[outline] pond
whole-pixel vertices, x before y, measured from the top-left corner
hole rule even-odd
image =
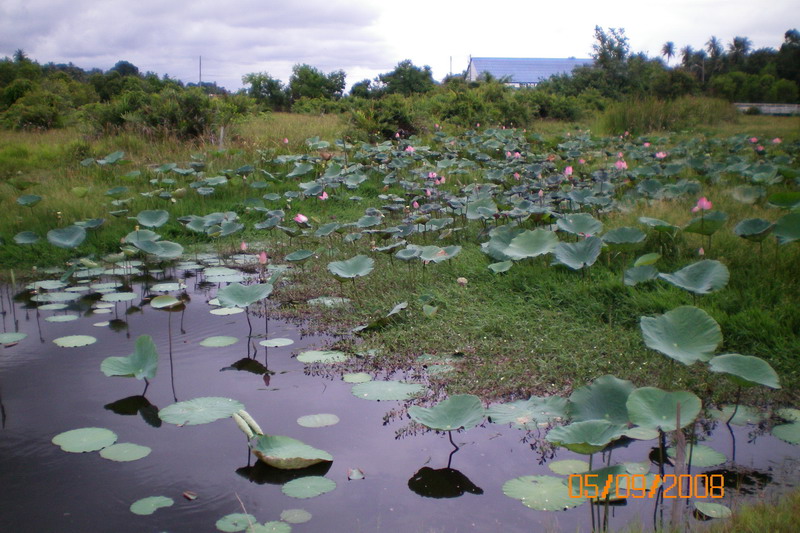
[[[2,408],[0,439],[0,531],[213,531],[218,520],[232,513],[249,513],[272,531],[400,531],[404,532],[519,531],[589,531],[607,521],[614,530],[634,521],[649,530],[656,520],[668,520],[674,500],[653,497],[629,498],[607,508],[586,503],[566,511],[537,511],[504,494],[506,482],[522,476],[556,476],[549,466],[566,459],[588,458],[544,442],[547,427],[527,431],[485,420],[476,428],[451,434],[456,450],[446,435],[412,425],[407,409],[414,401],[370,401],[356,397],[341,365],[303,364],[294,355],[328,346],[333,338],[301,335],[301,325],[269,319],[267,337],[292,339],[291,345],[266,348],[257,344],[265,334],[265,318],[258,308],[249,312],[254,338],[247,342],[250,331],[246,314],[214,315],[208,311],[220,285],[206,282],[195,272],[167,271],[152,282],[99,274],[70,282],[79,298],[59,309],[29,300],[33,293],[20,287],[2,287],[3,332],[27,333],[25,338],[0,348],[0,400]],[[800,459],[798,448],[773,437],[759,424],[729,427],[721,423],[702,423],[704,443],[726,455],[722,464],[692,470],[692,474],[723,475],[725,496],[712,501],[733,507],[746,498],[761,498],[796,485]],[[302,470],[281,470],[261,464],[249,451],[246,438],[230,417],[206,424],[180,426],[160,421],[157,411],[174,403],[202,397],[227,397],[242,403],[267,434],[286,435],[330,453],[334,460]],[[119,440],[149,447],[152,453],[141,459],[124,463],[105,459],[98,452],[66,453],[50,441],[59,433],[82,427],[108,428]],[[107,357],[132,354],[139,336],[151,335],[159,355],[158,371],[147,387],[137,379],[104,376],[99,367]],[[649,461],[657,441],[631,440],[611,452],[611,463],[638,463],[639,472],[657,473],[658,467]],[[187,286],[169,294],[188,296],[184,312],[165,313],[146,303],[153,283],[182,282]],[[333,491],[306,500],[283,494],[282,484],[303,476],[323,476],[337,485]],[[175,503],[150,515],[133,514],[131,504],[149,496],[165,496]],[[326,427],[302,427],[299,417],[323,413],[335,414],[340,422]],[[77,334],[94,336],[95,343],[75,348],[58,347],[53,340]],[[135,299],[104,305],[101,292],[135,292]],[[202,340],[221,335],[237,338],[225,347],[204,347]],[[426,382],[419,375],[385,375],[372,371],[371,378]],[[693,521],[691,500],[677,500],[688,521]],[[595,467],[609,455],[594,454]],[[72,314],[76,319],[51,319]],[[284,513],[299,508],[304,513]]]

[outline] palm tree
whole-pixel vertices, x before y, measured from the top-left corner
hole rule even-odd
[[[736,36],[728,46],[729,53],[732,61],[735,64],[740,64],[750,51],[752,43],[747,37]]]
[[[714,60],[718,58],[722,55],[723,51],[723,46],[721,41],[715,36],[711,36],[706,45],[706,49],[711,59]]]
[[[671,58],[675,56],[675,44],[671,41],[667,41],[663,46],[661,50],[661,55],[665,57],[667,61],[667,66]]]
[[[694,54],[694,50],[689,44],[681,49],[680,53],[681,53],[682,66],[685,68],[689,68],[691,66],[692,60]]]

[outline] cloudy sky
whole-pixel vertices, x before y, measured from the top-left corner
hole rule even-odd
[[[441,0],[103,0],[0,0],[0,56],[10,56],[19,48],[39,62],[74,63],[83,68],[111,68],[118,60],[129,60],[143,72],[151,71],[191,82],[199,80],[198,62],[202,56],[202,78],[233,90],[242,86],[241,77],[249,72],[266,72],[287,82],[294,64],[305,63],[326,71],[345,70],[348,85],[392,70],[399,61],[410,58],[417,66],[429,65],[438,81],[450,72],[459,73],[466,69],[470,56],[535,57],[590,57],[595,26],[625,28],[632,51],[658,56],[665,41],[673,41],[678,50],[687,44],[700,49],[712,34],[727,44],[736,36],[749,37],[754,49],[764,47],[779,48],[786,30],[800,27],[800,11],[796,0],[616,0],[506,1]]]

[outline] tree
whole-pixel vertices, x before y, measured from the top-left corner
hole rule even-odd
[[[319,70],[306,64],[294,65],[289,84],[289,90],[293,103],[303,97],[308,98],[338,99],[342,96],[345,86],[345,74],[343,70],[334,71],[326,75]]]
[[[675,56],[675,44],[671,41],[667,41],[663,46],[661,51],[661,55],[665,57],[668,65],[671,58]]]
[[[728,46],[729,56],[733,64],[737,66],[743,63],[749,52],[752,45],[752,42],[746,37],[736,36]]]
[[[691,61],[694,54],[694,49],[689,44],[681,49],[681,58],[682,66],[687,69],[691,67]]]
[[[605,96],[615,97],[626,90],[627,74],[627,60],[629,52],[629,44],[624,29],[610,28],[607,34],[600,26],[595,26],[595,38],[596,42],[593,46],[592,56],[595,61],[595,66],[605,74],[606,82],[608,86],[605,90]]]
[[[723,46],[720,40],[715,36],[711,36],[706,43],[706,49],[711,59],[714,60],[718,59],[723,53]]]
[[[120,76],[124,77],[129,76],[139,76],[140,73],[138,67],[127,61],[121,60],[116,63],[108,72],[117,72]]]
[[[289,106],[289,96],[287,88],[283,86],[282,81],[273,77],[264,71],[260,73],[249,73],[242,77],[242,82],[249,85],[248,94],[255,99],[258,104],[267,106],[273,110],[287,110]]]
[[[372,97],[372,89],[371,85],[372,83],[370,79],[365,79],[359,82],[358,82],[352,86],[350,93],[350,97],[364,98],[366,99]]]
[[[430,91],[436,86],[432,76],[431,68],[427,65],[422,68],[413,65],[412,61],[407,59],[399,63],[393,71],[379,75],[378,79],[385,85],[384,91],[388,94],[401,94],[406,96],[417,93],[424,93]]]

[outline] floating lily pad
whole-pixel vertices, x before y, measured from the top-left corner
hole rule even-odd
[[[288,509],[281,512],[280,518],[285,522],[292,524],[298,524],[307,522],[312,519],[312,514],[305,510],[301,509]]]
[[[429,408],[414,406],[409,407],[408,413],[411,419],[431,429],[446,431],[461,429],[470,429],[480,424],[485,419],[485,410],[480,399],[476,395],[462,394],[453,396]]]
[[[60,446],[63,451],[74,453],[80,453],[97,451],[113,444],[117,439],[117,435],[113,432],[105,428],[91,427],[69,430],[59,434],[52,438],[52,443]]]
[[[333,457],[323,450],[317,449],[291,437],[270,435],[262,435],[250,443],[251,450],[260,460],[273,467],[286,470],[305,468],[323,462],[333,461]]]
[[[5,345],[14,344],[27,337],[26,333],[9,332],[11,333],[0,333],[0,344]]]
[[[640,326],[647,346],[681,362],[686,365],[690,365],[697,361],[709,361],[713,353],[722,342],[722,334],[719,324],[703,310],[692,306],[681,306],[657,317],[640,317]]]
[[[185,284],[177,282],[167,282],[161,283],[151,286],[150,289],[153,292],[169,292],[182,290],[186,288]]]
[[[315,497],[331,491],[336,488],[336,483],[328,478],[317,476],[308,476],[290,481],[283,485],[281,490],[285,495],[296,498],[305,499]]]
[[[730,423],[734,425],[744,426],[750,424],[758,424],[766,418],[766,413],[756,408],[745,405],[726,405],[719,409],[710,410],[709,414],[715,419],[727,423],[730,419]]]
[[[685,456],[686,463],[694,467],[709,467],[722,464],[727,461],[727,457],[723,454],[706,445],[697,444],[693,446],[688,445],[686,449]],[[670,446],[667,450],[667,454],[673,459],[677,456],[677,449]],[[691,455],[691,462],[688,461]]]
[[[800,444],[800,422],[796,421],[791,423],[775,426],[772,429],[772,435],[789,443],[797,445]]]
[[[307,364],[316,363],[335,363],[344,361],[348,359],[348,355],[343,352],[339,351],[326,350],[322,351],[315,350],[311,350],[300,353],[297,357],[297,360]]]
[[[101,457],[114,461],[121,462],[128,462],[138,460],[147,456],[152,452],[151,448],[131,443],[117,443],[102,449],[100,452]]]
[[[172,296],[168,295],[161,295],[152,299],[150,302],[151,307],[158,309],[165,309],[175,307],[181,304],[182,302],[176,298]]]
[[[702,407],[700,399],[695,395],[686,391],[679,391],[669,392],[653,387],[643,387],[633,391],[628,398],[627,405],[630,421],[635,424],[646,428],[659,429],[663,431],[672,431],[676,430],[678,406],[680,403],[680,428],[686,427],[691,424],[699,414]]]
[[[247,528],[246,533],[291,533],[292,528],[290,524],[280,521],[270,521],[263,524],[255,524]]]
[[[352,373],[344,374],[342,378],[344,382],[349,383],[357,384],[358,383],[363,383],[368,382],[372,380],[372,378],[369,374],[361,372],[362,373]]]
[[[84,335],[71,335],[54,339],[53,341],[57,346],[70,348],[86,346],[94,343],[98,340],[92,336]]]
[[[259,345],[267,347],[280,347],[292,345],[294,342],[294,340],[286,338],[275,338],[271,339],[264,340],[259,342]]]
[[[221,316],[226,316],[243,313],[245,309],[241,308],[229,307],[220,308],[211,310],[210,313],[214,315]]]
[[[250,525],[257,523],[257,519],[254,515],[239,513],[232,513],[220,518],[216,523],[216,528],[220,531],[231,533],[233,533],[246,530]]]
[[[205,347],[212,347],[216,348],[229,346],[239,341],[236,337],[226,336],[213,336],[202,340],[199,344]]]
[[[169,507],[174,504],[174,500],[170,498],[162,496],[151,496],[153,497],[148,497],[135,501],[130,507],[131,512],[138,515],[150,515],[160,508]]]
[[[209,423],[222,418],[226,418],[245,408],[240,402],[228,398],[218,397],[201,397],[190,400],[176,403],[159,410],[158,416],[165,422],[180,425],[196,425]]]
[[[110,357],[105,359],[101,364],[101,371],[107,376],[135,377],[137,379],[152,379],[155,377],[158,365],[158,355],[155,344],[149,335],[142,335],[137,338],[135,348],[133,353],[126,357]]]
[[[569,475],[586,472],[590,470],[590,467],[588,462],[580,460],[563,460],[559,461],[555,461],[548,464],[549,469],[555,473],[561,475]]]
[[[334,414],[315,414],[313,415],[306,415],[297,419],[297,423],[303,427],[314,428],[330,426],[337,424],[340,421],[338,416]]]
[[[704,515],[710,518],[728,518],[732,516],[732,512],[731,509],[724,505],[716,503],[694,500],[693,502],[696,509]]]
[[[398,401],[410,399],[420,394],[425,390],[422,385],[395,381],[371,381],[354,385],[352,389],[352,394],[360,398],[379,401]]]
[[[101,299],[106,302],[119,302],[130,301],[137,298],[138,294],[131,292],[116,292],[112,293],[108,293],[104,294]]]
[[[578,506],[585,502],[586,498],[572,497],[569,493],[569,489],[562,479],[552,476],[523,476],[508,481],[502,486],[503,493],[508,497],[519,500],[526,506],[533,509],[543,511],[558,511]]]
[[[510,423],[520,429],[534,429],[540,424],[548,424],[566,418],[567,400],[558,396],[544,397],[531,396],[528,400],[519,400],[512,402],[492,405],[485,411],[490,422],[499,424]]]
[[[347,298],[337,297],[319,297],[307,301],[309,305],[329,307],[340,307],[349,303],[351,300]]]
[[[800,409],[786,408],[782,408],[775,413],[780,417],[785,420],[791,421],[800,422]]]
[[[45,318],[46,321],[58,323],[63,322],[67,322],[76,320],[80,317],[77,315],[55,315],[57,316],[52,316]],[[4,344],[1,341],[0,344]]]

